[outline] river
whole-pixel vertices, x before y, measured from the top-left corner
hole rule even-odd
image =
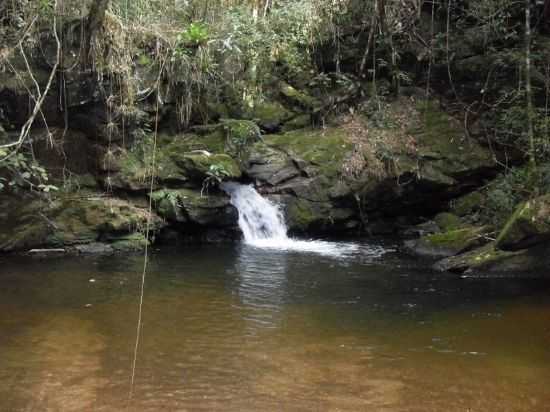
[[[128,400],[142,266],[142,256],[71,257],[44,259],[21,257],[0,258],[0,411],[192,411],[549,411],[550,395],[550,280],[533,277],[467,278],[431,272],[426,263],[399,254],[391,243],[357,243],[343,255],[257,248],[243,243],[180,247],[153,251],[147,276],[143,310],[143,326],[132,400]]]

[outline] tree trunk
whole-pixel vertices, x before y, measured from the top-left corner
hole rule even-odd
[[[107,8],[108,8],[109,0],[93,0],[85,25],[85,35],[83,51],[83,65],[85,69],[88,65],[90,54],[92,41],[97,32],[102,26],[104,21]]]
[[[531,171],[534,172],[536,165],[536,158],[534,137],[533,122],[534,121],[533,116],[534,115],[532,98],[531,75],[531,27],[530,0],[525,0],[525,78],[526,101],[527,115],[527,128],[529,147],[529,162],[531,167]]]
[[[396,64],[395,57],[395,53],[392,36],[387,29],[387,20],[385,6],[386,3],[385,0],[377,0],[377,5],[378,11],[379,21],[382,37],[387,46],[389,46],[390,50],[390,57],[388,62],[388,68],[390,76],[393,89],[396,94],[399,95],[399,85],[395,68]]]
[[[550,0],[546,0],[544,5],[543,14],[544,21],[546,24],[550,24]]]

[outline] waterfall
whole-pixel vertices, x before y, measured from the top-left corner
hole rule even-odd
[[[239,217],[238,224],[243,233],[246,243],[252,243],[263,240],[288,241],[287,230],[283,215],[279,207],[275,204],[264,198],[250,185],[243,185],[232,182],[222,184],[222,189],[231,195],[231,202],[238,211]]]
[[[315,253],[335,257],[352,254],[360,249],[358,244],[347,242],[332,242],[317,240],[299,240],[288,236],[284,216],[278,205],[263,197],[250,185],[244,185],[233,182],[226,182],[221,185],[222,189],[231,196],[231,203],[238,211],[238,224],[243,234],[245,243],[256,247],[273,249]]]

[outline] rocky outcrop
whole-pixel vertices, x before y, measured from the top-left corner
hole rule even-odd
[[[70,250],[84,251],[83,245],[91,245],[99,243],[108,244],[110,250],[140,250],[148,240],[145,236],[146,227],[149,220],[151,236],[165,225],[161,218],[155,214],[150,215],[145,205],[139,206],[134,202],[111,197],[105,197],[102,193],[82,192],[82,193],[61,195],[52,201],[37,199],[2,199],[2,208],[5,212],[2,220],[0,234],[0,252],[19,251],[43,247],[66,248]]]
[[[501,272],[538,270],[546,267],[550,262],[549,254],[550,248],[550,195],[544,195],[520,204],[497,235],[495,241],[487,242],[494,235],[490,232],[485,233],[485,242],[478,243],[474,242],[472,237],[468,237],[471,242],[457,242],[465,247],[450,249],[440,255],[446,257],[433,265],[436,270],[462,273],[467,272]],[[421,237],[417,240],[409,241],[409,245],[415,245],[408,249],[421,254],[424,246],[429,252],[433,252],[431,239],[443,239],[458,231],[454,230],[443,234],[435,234]],[[475,192],[454,203],[454,210],[465,213],[476,210],[475,199],[481,199],[479,193]],[[475,227],[475,231],[482,232],[485,227]],[[437,258],[438,253],[428,253]]]
[[[541,243],[550,241],[550,195],[544,195],[520,204],[503,228],[496,241],[496,246],[501,249],[506,250],[513,250],[524,249],[530,246]]]
[[[280,196],[285,205],[291,228],[301,231],[322,230],[356,230],[361,226],[376,230],[376,222],[408,215],[412,222],[421,213],[435,212],[446,208],[449,200],[481,184],[494,173],[495,163],[490,152],[478,143],[467,139],[460,124],[440,110],[434,102],[419,102],[404,98],[385,108],[387,121],[395,126],[378,126],[367,119],[359,127],[356,120],[345,120],[341,124],[323,129],[304,129],[266,137],[250,149],[243,171],[244,175],[252,179],[264,194]],[[476,238],[488,228],[476,233]]]
[[[488,235],[492,232],[492,228],[488,226],[474,227],[476,226],[466,226],[442,232],[423,236],[418,239],[404,241],[406,248],[419,255],[434,257],[448,257],[462,253],[484,244],[488,242]]]
[[[326,231],[344,231],[357,228],[358,224],[357,209],[341,198],[352,197],[351,190],[341,182],[343,163],[353,147],[342,127],[332,127],[324,130],[304,129],[266,137],[252,147],[244,165],[244,174],[253,180],[263,193],[283,203],[289,227],[295,231],[303,232]]]
[[[543,245],[533,248],[514,251],[504,251],[496,248],[494,242],[483,247],[461,254],[443,259],[434,264],[434,270],[458,273],[466,273],[474,275],[482,273],[496,274],[509,273],[516,273],[542,270],[547,269],[550,262],[549,255],[550,249],[550,245]]]
[[[190,119],[186,133],[178,132],[173,119],[176,104],[170,92],[164,99],[159,115],[158,136],[152,137],[154,105],[147,92],[157,78],[152,68],[137,62],[132,69],[140,73],[137,88],[143,92],[133,106],[115,105],[103,94],[105,87],[87,73],[67,72],[66,107],[62,107],[69,122],[61,122],[59,109],[46,119],[62,127],[54,128],[54,151],[50,146],[48,132],[34,138],[38,161],[44,165],[64,194],[52,194],[50,202],[35,199],[27,206],[41,211],[25,213],[9,223],[14,236],[3,235],[0,250],[22,250],[39,246],[73,247],[79,250],[99,250],[101,241],[110,249],[123,240],[138,245],[148,241],[129,228],[108,227],[108,221],[133,217],[143,223],[138,217],[147,205],[151,189],[154,212],[154,233],[166,226],[179,233],[195,233],[216,228],[234,234],[237,215],[227,196],[216,188],[224,179],[255,183],[260,191],[283,205],[290,230],[297,232],[349,233],[393,231],[390,221],[405,224],[418,220],[419,213],[439,212],[448,200],[480,185],[495,167],[492,157],[484,147],[463,135],[462,126],[440,108],[437,102],[405,97],[389,103],[380,111],[359,109],[353,116],[328,116],[336,107],[367,96],[359,80],[334,74],[327,78],[330,85],[317,90],[274,78],[271,89],[263,98],[231,105],[206,99],[202,108],[210,113],[216,112],[214,125]],[[467,234],[453,233],[454,242],[439,239],[438,248],[455,251],[469,250],[483,233],[472,230]],[[22,87],[15,88],[12,78],[0,80],[0,90],[29,99]],[[69,205],[64,199],[72,197],[88,199]],[[6,112],[14,122],[16,113],[7,106]],[[311,127],[315,123],[324,123],[322,128]]]
[[[203,194],[197,190],[187,189],[165,189],[154,192],[152,195],[155,211],[161,216],[169,222],[196,225],[205,227],[226,228],[235,227],[237,219],[237,212],[235,208],[230,205],[228,197],[223,193],[218,192],[214,193]]]

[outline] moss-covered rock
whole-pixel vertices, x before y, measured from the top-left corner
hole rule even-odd
[[[155,181],[165,186],[175,187],[189,184],[200,187],[205,179],[213,173],[218,173],[220,178],[239,178],[241,174],[239,165],[235,159],[226,153],[226,139],[222,124],[211,127],[206,127],[200,133],[170,136],[164,135],[159,136],[154,162],[156,166],[155,171]],[[150,136],[131,150],[119,150],[116,162],[118,171],[103,176],[104,183],[108,187],[133,191],[145,191],[149,189],[153,159],[152,149],[155,145]]]
[[[270,132],[275,132],[279,130],[283,124],[295,116],[295,114],[287,109],[287,108],[277,101],[261,101],[263,102],[256,103],[249,111],[246,115],[247,118],[253,121],[260,126],[263,130]]]
[[[174,154],[172,158],[176,165],[179,167],[182,174],[198,182],[201,182],[210,176],[214,176],[220,178],[237,179],[241,177],[241,171],[236,161],[228,155],[224,154],[196,153],[184,153],[180,154]]]
[[[533,249],[514,251],[505,251],[497,249],[494,242],[482,247],[462,254],[446,258],[439,261],[434,265],[434,269],[440,271],[446,271],[458,273],[471,272],[480,274],[487,273],[502,272],[500,273],[513,272],[515,273],[536,270],[546,269],[549,262],[548,258],[550,249],[547,245],[540,245]]]
[[[447,212],[443,212],[438,214],[434,218],[435,223],[436,223],[442,232],[459,229],[463,224],[458,216]]]
[[[130,252],[143,250],[149,241],[143,233],[132,233],[127,235],[114,237],[109,237],[109,246],[116,252]]]
[[[485,202],[485,197],[482,193],[478,191],[474,191],[456,199],[451,202],[451,211],[458,216],[463,217],[479,211],[482,209]]]
[[[532,245],[550,240],[550,195],[544,195],[521,204],[509,219],[500,233],[496,242],[497,247],[501,249],[521,249]]]
[[[424,178],[430,179],[436,175],[435,182],[442,180],[438,174],[448,177],[442,183],[451,185],[455,183],[454,179],[463,179],[476,174],[482,173],[495,167],[495,162],[490,151],[482,146],[474,140],[467,138],[461,124],[438,107],[437,103],[430,101],[424,101],[417,105],[418,119],[408,131],[415,140],[416,149],[421,165],[419,172]]]
[[[284,182],[295,177],[300,176],[300,171],[293,161],[292,158],[282,151],[264,144],[257,144],[251,147],[250,153],[244,167],[247,176],[259,182],[264,182],[274,186]]]
[[[264,140],[266,144],[283,151],[292,157],[297,164],[300,164],[306,173],[310,173],[314,172],[322,174],[328,178],[335,178],[341,175],[343,162],[346,157],[353,148],[352,143],[347,139],[346,132],[343,128],[331,127],[323,130],[309,129],[296,130],[279,135],[267,136]],[[306,169],[307,166],[313,166],[312,168]]]
[[[295,130],[307,128],[312,126],[312,122],[311,115],[307,114],[302,114],[304,115],[299,115],[295,117],[284,123],[282,127],[282,132],[287,132]]]
[[[310,226],[318,221],[323,219],[314,209],[312,203],[306,200],[298,199],[290,205],[287,211],[287,218],[290,226],[298,230],[302,231],[306,231]]]
[[[320,107],[321,107],[321,102],[316,99],[305,92],[295,88],[289,84],[284,82],[279,82],[279,90],[282,98],[286,100],[290,104],[298,108],[312,111]]]
[[[173,190],[165,189],[154,192],[152,196],[155,209],[159,215],[172,222],[185,223],[189,223],[202,226],[223,227],[234,226],[237,221],[237,213],[234,207],[230,205],[229,198],[223,193],[202,193],[198,190],[184,189],[177,189]]]
[[[223,119],[221,124],[222,124],[226,135],[225,152],[233,157],[233,158],[242,159],[246,158],[249,149],[252,144],[261,140],[261,131],[257,124],[251,121],[245,120]]]
[[[13,220],[8,219],[4,224],[10,224],[10,230],[0,232],[0,251],[17,251],[44,246],[49,247],[64,247],[101,242],[109,243],[121,240],[129,242],[135,240],[135,234],[142,234],[149,220],[151,235],[163,226],[162,220],[155,214],[149,214],[147,210],[122,199],[104,197],[97,193],[90,193],[77,195],[64,195],[51,202],[36,199],[13,212]]]
[[[425,214],[436,213],[448,207],[449,200],[484,184],[485,180],[493,175],[496,169],[496,164],[490,151],[473,139],[468,139],[461,123],[443,111],[435,101],[422,101],[418,103],[413,99],[403,97],[385,105],[376,122],[367,119],[367,130],[363,127],[352,127],[351,133],[358,152],[364,154],[364,160],[356,155],[351,158],[359,165],[364,164],[363,169],[354,173],[355,187],[361,198],[364,210],[370,215],[383,214],[387,216],[405,215],[409,213],[420,213]]]
[[[54,229],[53,224],[49,221],[44,212],[48,212],[51,208],[46,203],[36,200],[24,198],[21,199],[13,197],[4,196],[0,198],[0,214],[0,251],[6,252],[36,248],[44,244],[47,237]]]
[[[462,227],[448,230],[448,231],[426,235],[414,240],[409,240],[405,242],[406,248],[419,255],[434,257],[443,257],[452,256],[461,253],[489,242],[487,235],[491,232],[491,228],[487,226],[481,227]]]
[[[286,208],[285,208],[287,224],[291,231],[302,232],[321,232],[329,230],[336,232],[343,232],[357,227],[358,222],[353,219],[355,212],[347,208],[339,208],[328,202],[317,202],[311,201],[301,198],[286,199]]]
[[[163,183],[172,183],[181,184],[187,182],[189,178],[176,163],[173,158],[173,153],[178,153],[188,146],[184,146],[177,141],[168,144],[158,143],[157,150],[153,160],[153,152],[154,142],[149,138],[137,145],[131,150],[124,150],[119,152],[116,162],[119,166],[117,171],[103,176],[105,186],[113,188],[134,191],[145,191],[149,189],[153,162],[154,159],[155,169],[155,181]]]

